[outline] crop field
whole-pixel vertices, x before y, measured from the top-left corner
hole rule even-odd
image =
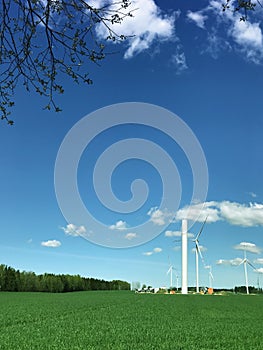
[[[0,350],[6,350],[63,349],[74,350],[80,349],[87,350],[97,349],[126,350],[155,350],[159,349],[170,350],[206,349],[213,350],[219,349],[230,350],[263,350],[263,296],[232,295],[228,296],[174,295],[153,295],[149,294],[141,295],[130,292],[84,292],[61,294],[35,293],[7,293],[1,292],[0,297]]]

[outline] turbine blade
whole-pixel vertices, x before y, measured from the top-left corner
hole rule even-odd
[[[255,266],[248,260],[247,259],[247,264],[251,266],[254,270],[257,270]]]
[[[195,239],[197,242],[198,240],[198,239],[202,232],[208,217],[208,215],[207,215],[202,225],[200,230]]]
[[[240,265],[245,263],[246,261],[246,259],[244,259],[236,266],[240,266]]]
[[[205,267],[205,264],[203,256],[201,252],[200,247],[198,243],[198,240],[196,243],[196,247],[198,254],[199,254],[204,265]]]

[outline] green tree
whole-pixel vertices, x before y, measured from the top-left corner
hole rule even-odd
[[[9,291],[17,291],[17,275],[15,269],[11,268],[12,267],[5,266],[4,271],[4,289],[2,290]]]
[[[0,267],[0,291],[4,290],[4,285],[5,279],[4,275],[5,277],[5,265],[1,264]]]
[[[9,117],[11,108],[14,104],[14,93],[18,84],[22,83],[27,91],[31,90],[47,98],[46,110],[53,109],[59,113],[60,109],[55,102],[54,93],[63,94],[64,90],[61,84],[61,74],[67,75],[76,83],[83,82],[87,84],[93,84],[89,72],[91,63],[97,64],[106,57],[106,41],[124,40],[126,36],[117,34],[112,28],[112,24],[120,24],[126,16],[132,16],[128,8],[130,4],[129,0],[116,0],[114,4],[103,5],[100,9],[90,5],[88,0],[0,0],[0,64],[1,68],[0,89],[0,116],[2,120],[6,120],[10,125],[14,123]],[[98,24],[103,25],[107,33],[104,41],[98,41],[96,37],[95,28]]]

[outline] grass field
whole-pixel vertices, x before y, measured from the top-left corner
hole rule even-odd
[[[94,349],[129,350],[143,349],[148,350],[205,349],[214,350],[218,349],[229,350],[263,350],[263,296],[234,295],[230,296],[170,295],[140,295],[129,292],[85,292],[62,294],[28,293],[3,293],[0,296],[0,350],[66,349],[71,350],[77,349],[90,350]]]

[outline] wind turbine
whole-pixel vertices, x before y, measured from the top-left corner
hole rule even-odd
[[[195,244],[195,249],[196,267],[196,292],[199,293],[199,254],[203,263],[204,263],[204,260],[201,251],[199,243],[199,238],[203,230],[205,224],[207,220],[208,217],[208,215],[203,223],[201,228],[199,232],[193,240],[193,241]]]
[[[181,285],[182,283],[181,289],[181,293],[184,294],[188,294],[188,234],[187,232],[188,224],[186,219],[183,219],[182,222],[182,231],[181,235],[182,239],[182,264]]]
[[[246,250],[244,250],[244,258],[240,263],[239,265],[243,264],[244,266],[245,281],[246,285],[246,293],[249,294],[248,280],[247,265],[247,264],[253,268],[255,270],[257,270],[247,258],[246,255]]]
[[[167,276],[170,272],[170,286],[172,289],[173,285],[173,271],[177,271],[176,270],[171,263],[170,260],[169,256],[168,255],[169,264],[169,268],[167,272]],[[176,287],[178,291],[178,275],[177,272],[175,276],[176,278]]]
[[[260,281],[261,277],[262,276],[259,276],[263,274],[263,268],[260,268],[256,269],[256,271],[258,276],[257,277],[258,291],[260,291],[261,287]]]
[[[173,267],[171,264],[167,272],[167,276],[170,272],[170,288],[172,288],[173,284]]]
[[[205,266],[206,269],[209,269],[209,288],[211,288],[212,290],[213,286],[213,282],[214,278],[212,272],[212,266],[210,265]]]

